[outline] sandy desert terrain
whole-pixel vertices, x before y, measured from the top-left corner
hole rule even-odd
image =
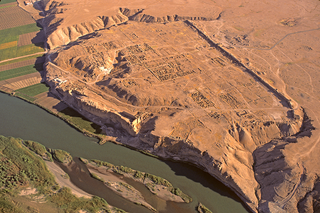
[[[43,24],[47,38],[46,81],[55,95],[89,119],[100,125],[106,135],[115,137],[117,142],[150,152],[161,157],[192,163],[202,168],[235,191],[253,212],[309,212],[319,210],[319,148],[320,134],[319,130],[320,60],[320,0],[290,1],[233,1],[208,0],[134,1],[66,0],[60,1],[44,0],[37,6],[43,18],[38,21]]]

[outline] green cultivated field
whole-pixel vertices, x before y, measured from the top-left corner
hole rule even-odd
[[[8,59],[22,56],[32,54],[39,52],[43,52],[43,43],[39,43],[37,44],[32,44],[21,46],[16,46],[3,49],[0,50],[0,61]],[[20,35],[32,32],[39,31],[41,28],[38,27],[36,23],[32,23],[34,24],[30,24],[17,27],[0,30],[0,44],[4,44],[11,42],[18,41]]]
[[[0,66],[14,63],[27,60],[34,58],[36,58],[44,56],[42,53],[40,54],[26,57],[13,60],[4,62],[2,63],[0,63]]]
[[[0,9],[11,7],[17,6],[13,4],[14,5],[12,5],[0,6]],[[0,4],[1,5],[1,2]]]
[[[1,2],[0,0],[0,5],[9,3],[16,2],[16,0],[2,0]]]
[[[28,74],[36,72],[38,72],[38,71],[35,67],[35,65],[29,65],[22,67],[13,69],[0,72],[0,81],[6,80],[12,78],[17,77]]]
[[[4,49],[0,50],[0,61],[21,56],[22,56],[44,51],[43,50],[43,43],[39,44],[37,44],[38,46],[31,44],[23,46],[17,47],[17,46]]]
[[[16,92],[22,93],[29,96],[33,96],[32,97],[39,94],[44,92],[48,92],[49,90],[49,86],[48,88],[45,84],[39,83],[40,84],[36,84],[26,87],[16,90]]]
[[[34,24],[30,24],[16,27],[2,30],[0,30],[0,44],[9,42],[14,41],[18,41],[20,35],[32,32],[39,31],[40,31],[41,28],[38,27],[36,23],[32,23]]]

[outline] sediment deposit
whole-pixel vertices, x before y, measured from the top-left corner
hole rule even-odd
[[[319,139],[317,110],[318,98],[319,44],[304,44],[299,36],[304,34],[314,42],[319,34],[319,22],[315,17],[319,14],[318,1],[306,1],[304,6],[309,13],[308,17],[299,4],[284,9],[276,2],[261,6],[249,3],[231,6],[224,2],[200,1],[173,2],[169,10],[166,1],[161,3],[137,1],[112,3],[91,2],[67,0],[62,2],[43,1],[47,38],[50,50],[47,56],[45,80],[55,95],[89,119],[101,126],[105,134],[116,138],[117,142],[143,150],[162,157],[192,163],[202,168],[235,191],[249,208],[254,212],[302,212],[317,208],[318,176],[317,152]],[[292,14],[299,13],[301,17],[287,18]],[[78,16],[85,11],[88,16]],[[256,16],[264,18],[259,21]]]

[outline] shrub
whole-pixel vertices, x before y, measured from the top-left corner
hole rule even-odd
[[[133,171],[131,168],[123,166],[120,166],[120,170],[123,172],[128,173],[132,173]]]
[[[212,213],[212,211],[211,211],[201,203],[200,202],[197,208],[198,212],[201,213]]]
[[[63,163],[70,163],[72,160],[72,156],[67,152],[63,150],[55,149],[57,150],[53,150],[53,155],[54,159],[55,159],[60,162]]]
[[[93,173],[90,173],[91,177],[98,180],[102,182],[104,182],[104,180],[97,175]]]
[[[143,174],[141,171],[136,171],[134,175],[135,178],[143,178],[144,175]]]
[[[145,176],[145,178],[148,178],[155,183],[159,185],[167,186],[168,187],[172,187],[172,184],[170,182],[163,178],[150,174],[146,173]]]
[[[179,188],[172,188],[171,192],[176,195],[179,196],[183,193],[182,192]]]
[[[54,178],[47,169],[45,164],[42,159],[41,159],[28,149],[22,145],[23,140],[9,137],[0,136],[0,148],[2,151],[0,155],[0,187],[7,187],[12,188],[18,185],[25,185],[31,182],[31,183],[41,191],[45,191],[53,185],[55,184]]]

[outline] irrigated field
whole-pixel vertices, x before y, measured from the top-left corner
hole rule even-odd
[[[34,19],[26,12],[19,7],[18,6],[12,7],[11,6],[9,7],[4,6],[0,9],[1,11],[1,15],[0,30],[29,24],[34,23]]]
[[[9,93],[29,101],[34,102],[57,113],[67,106],[60,104],[58,108],[54,107],[61,102],[48,94],[48,87],[41,83],[42,79],[41,70],[42,72],[44,59],[42,56],[44,52],[43,43],[45,40],[45,36],[33,18],[25,11],[20,8],[14,0],[3,0],[0,4],[0,76],[0,90]]]
[[[25,34],[27,33],[39,31],[40,29],[34,21],[33,22],[33,23],[21,26],[14,27],[0,30],[0,44],[1,44],[13,41],[18,41],[19,39],[19,35]],[[4,14],[0,13],[1,23],[4,16]],[[0,11],[2,11],[1,8]]]
[[[10,5],[15,5],[16,4],[16,0],[4,0],[0,1],[0,6],[1,4],[0,8],[3,7]]]
[[[45,84],[39,83],[23,88],[19,89],[15,91],[17,95],[26,99],[30,101],[34,101],[37,99],[33,97],[35,96],[42,93],[50,91],[49,90],[49,86],[48,88]]]
[[[39,52],[43,52],[43,47],[42,49],[43,43],[38,43],[40,44],[32,44],[21,46],[13,46],[8,48],[2,49],[0,47],[0,61],[8,59],[22,56],[32,54]],[[13,42],[9,42],[2,45],[6,45],[9,43],[11,46]],[[15,44],[17,44],[16,40],[15,42],[14,40]]]
[[[16,90],[16,92],[23,93],[29,96],[33,96],[32,97],[44,92],[48,92],[49,90],[49,86],[48,88],[45,84],[39,83],[34,85],[33,85],[23,88]]]
[[[21,67],[17,68],[0,72],[0,81],[1,81],[12,78],[28,74],[35,72],[39,72],[38,71],[35,66],[36,65],[27,65],[29,66]]]
[[[36,37],[39,32],[35,31],[35,32],[28,33],[20,35],[19,38],[17,46],[22,46],[32,44],[32,40]]]
[[[29,56],[21,57],[15,59],[11,59],[7,61],[1,62],[0,60],[0,69],[1,71],[6,70],[7,70],[5,67],[4,69],[4,65],[8,66],[12,66],[10,65],[13,64],[20,62],[18,63],[27,63],[23,61],[33,60],[35,61],[41,58],[45,59],[42,57],[44,56],[43,53],[38,53],[40,54],[33,54]],[[23,66],[29,65],[31,64],[25,64]],[[8,68],[8,69],[12,69],[13,68]],[[21,66],[17,66],[20,67],[21,67]],[[14,68],[16,68],[15,66]]]
[[[1,62],[0,66],[0,72],[3,71],[17,68],[22,67],[29,65],[32,65],[36,63],[37,59],[34,55],[33,57],[29,59],[30,58],[24,58],[24,60],[20,61],[11,61],[12,63],[7,64],[3,65]],[[40,62],[38,63],[40,63],[44,62],[42,61]]]

